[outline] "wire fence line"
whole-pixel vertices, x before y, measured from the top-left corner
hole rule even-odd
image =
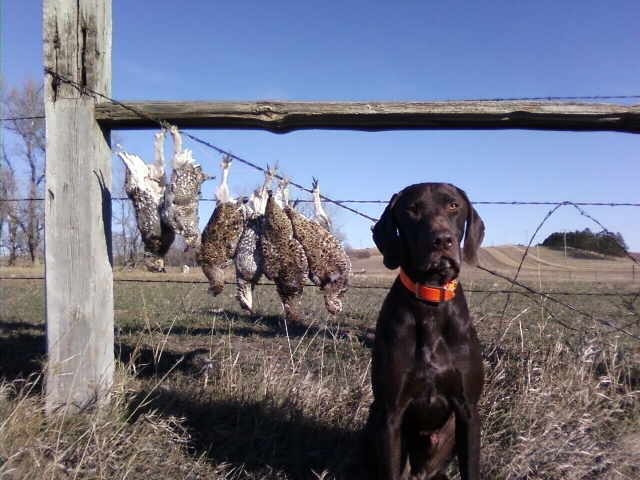
[[[522,295],[532,300],[541,307],[549,314],[551,319],[568,329],[585,333],[589,333],[574,326],[568,325],[551,313],[543,302],[547,300],[610,329],[615,332],[624,334],[635,340],[640,340],[640,336],[628,329],[632,326],[640,325],[640,315],[633,305],[640,296],[640,291],[627,293],[591,292],[559,292],[547,293],[524,284],[514,279],[493,270],[478,265],[477,268],[510,283],[510,289],[486,289],[470,288],[465,290],[469,293],[494,294],[507,294],[505,308],[513,294]],[[566,297],[570,296],[583,297],[618,297],[638,318],[622,327],[556,297]],[[203,280],[182,280],[174,279],[162,280],[140,279],[114,279],[114,282],[137,283],[155,283],[188,284],[193,285],[209,283]],[[389,285],[351,285],[350,289],[388,290]],[[0,277],[0,280],[44,280],[44,277]],[[271,282],[261,282],[257,285],[276,286]],[[501,316],[501,322],[498,329],[500,333],[505,311]],[[235,282],[224,281],[225,285],[235,285]],[[314,285],[306,286],[319,288]],[[514,290],[514,286],[519,288]],[[500,342],[495,345],[499,346]]]
[[[572,206],[578,210],[581,215],[586,217],[602,228],[601,232],[612,238],[618,245],[627,257],[632,260],[635,264],[640,265],[640,262],[626,250],[625,246],[621,244],[615,235],[600,222],[581,208],[581,206],[601,206],[618,207],[625,206],[638,207],[640,204],[624,203],[618,203],[584,202],[577,203],[566,201],[557,203],[553,202],[522,202],[514,201],[510,202],[500,201],[489,202],[488,200],[483,202],[472,202],[473,204],[521,206],[524,205],[552,205],[554,206],[536,229],[531,238],[516,272],[516,279],[519,273],[537,234],[542,227],[546,222],[560,207],[567,206]],[[331,202],[351,211],[351,212],[364,217],[375,223],[377,219],[361,213],[354,209],[344,206],[343,203],[374,203],[385,204],[389,201],[375,200],[366,200],[362,201],[352,200],[330,200]],[[43,198],[24,198],[22,199],[0,199],[0,201],[14,202],[25,201],[43,201]],[[110,199],[113,201],[129,201],[129,197],[119,197]],[[215,201],[215,199],[206,199],[208,200]],[[310,202],[312,200],[302,200]]]
[[[472,205],[497,205],[514,206],[537,205],[557,205],[568,204],[578,206],[596,206],[619,207],[640,207],[640,203],[602,202],[590,202],[550,201],[472,201]],[[359,200],[349,199],[347,200],[334,200],[332,201],[341,204],[387,204],[390,200]],[[44,198],[38,197],[32,198],[0,198],[0,202],[44,201]],[[130,201],[129,197],[112,197],[111,201]],[[314,200],[306,199],[294,199],[293,202],[304,203],[312,203]],[[216,198],[202,198],[198,201],[209,202],[216,202]]]
[[[622,333],[636,340],[640,340],[640,336],[630,331],[624,327],[620,327],[604,319],[595,316],[583,310],[565,302],[523,284],[515,279],[512,279],[496,272],[479,266],[478,268],[509,282],[511,286],[507,295],[507,299],[505,303],[505,307],[501,316],[500,324],[497,331],[500,333],[505,311],[510,299],[511,294],[516,293],[521,293],[513,291],[513,286],[517,286],[529,293],[540,297],[555,303],[576,313],[592,320],[617,332]],[[632,295],[633,301],[640,297],[640,292]],[[575,329],[568,326],[561,322],[558,323],[567,328]],[[500,342],[497,342],[495,348],[499,348]],[[640,322],[640,317],[637,322],[633,322],[632,325]],[[558,321],[556,317],[554,321]],[[632,306],[633,302],[629,305]]]
[[[140,117],[158,124],[160,128],[169,129],[171,126],[161,119],[153,118],[140,111],[125,104],[80,84],[48,67],[46,67],[44,72],[60,81],[70,85],[83,93],[112,102],[130,111]],[[577,100],[628,99],[640,98],[640,95],[596,95],[592,96],[561,96],[510,98],[500,98],[475,101],[531,101],[535,100],[544,101]],[[188,138],[217,152],[240,162],[263,173],[267,170],[254,163],[233,154],[229,151],[218,147],[202,139],[181,130],[180,132]],[[374,222],[378,220],[374,218],[346,205],[348,204],[363,204],[367,203],[384,204],[388,202],[384,200],[335,200],[320,194],[321,199],[369,220]],[[495,205],[556,205],[558,202],[473,202],[474,204]],[[583,203],[561,202],[567,204],[590,206],[640,206],[640,204],[622,203]],[[312,190],[290,180],[288,184],[311,194]],[[6,199],[3,201],[27,201],[36,199],[21,200],[17,199]],[[216,201],[212,198],[205,198],[200,201]],[[111,200],[126,200],[126,198],[115,198]],[[275,178],[282,180],[282,177],[276,174]],[[302,203],[310,200],[297,200]]]
[[[518,278],[535,236],[535,233],[528,244],[513,278],[483,267],[477,267],[489,274],[509,282],[510,289],[470,289],[468,292],[492,294],[498,293],[507,295],[502,319],[512,294],[524,295],[550,301],[557,304],[616,332],[625,334],[639,341],[640,336],[628,330],[628,326],[640,323],[640,319],[622,327],[616,325],[555,297],[572,295],[583,296],[616,296],[623,299],[637,313],[633,304],[640,296],[640,292],[627,294],[613,293],[580,293],[562,292],[546,293],[521,283]],[[483,201],[472,203],[480,205],[545,205],[554,206],[536,230],[536,234],[545,222],[562,206],[573,206],[584,216],[590,219],[601,227],[603,232],[615,238],[600,222],[579,207],[583,206],[638,207],[640,204],[632,203],[622,203],[556,202]],[[48,68],[44,71],[63,82],[70,84],[82,92],[117,104],[141,117],[157,123],[159,127],[166,128],[171,126],[159,119],[154,119],[121,102],[115,100],[78,84]],[[640,98],[640,94],[629,96],[535,97],[516,99],[494,99],[489,101],[547,100],[588,100],[634,98]],[[345,205],[348,204],[363,204],[367,203],[386,204],[389,200],[334,200],[325,196],[320,196],[324,201],[335,204],[344,209],[375,222],[376,219]],[[261,172],[265,172],[265,169],[197,137],[182,131],[180,132],[191,140],[232,158]],[[115,279],[115,282],[172,283],[206,284],[206,281],[178,280]],[[0,277],[0,280],[43,280],[43,277]],[[25,198],[21,199],[0,199],[6,202],[31,201],[42,201],[42,198]],[[352,285],[353,289],[387,289],[389,286],[362,286]],[[311,193],[310,189],[290,181],[291,185],[305,192]],[[554,319],[567,328],[574,330],[577,328],[566,325],[551,315]],[[638,260],[628,253],[627,255],[635,264],[639,264]],[[113,198],[112,200],[128,200],[128,198]],[[201,201],[215,201],[214,199],[206,198]],[[2,119],[5,121],[22,119]],[[267,282],[260,285],[272,285]],[[25,117],[23,120],[33,119]],[[283,178],[277,175],[278,180]]]
[[[44,67],[45,74],[50,75],[60,82],[66,83],[81,92],[116,104],[130,111],[137,116],[155,123],[162,128],[167,129],[171,127],[166,121],[152,117],[134,108],[78,83],[48,67]],[[490,101],[495,102],[518,101],[550,101],[573,100],[638,99],[640,95],[593,95],[591,96],[558,96],[536,97],[508,98],[481,99],[472,101]],[[224,149],[218,147],[200,138],[180,130],[184,136],[221,154],[227,156],[263,173],[265,169]],[[320,194],[321,199],[376,223],[376,219],[346,205],[370,203],[385,204],[385,200],[335,200]],[[472,202],[476,204],[482,204],[539,205],[554,205],[558,202]],[[303,191],[310,193],[313,191],[290,180],[289,184]],[[619,206],[640,206],[640,204],[605,203],[597,205]],[[215,199],[207,198],[201,201],[215,201]],[[283,179],[277,173],[274,178]],[[596,204],[583,203],[579,205],[596,205]],[[44,117],[24,117],[24,119]],[[121,198],[115,198],[112,200],[124,200]],[[304,203],[309,200],[297,200]],[[7,120],[20,120],[15,118]]]
[[[480,201],[471,203],[474,205],[494,205],[515,206],[534,205],[539,206],[544,205],[548,206],[553,205],[554,207],[537,228],[531,238],[523,257],[523,262],[531,245],[539,230],[555,211],[564,206],[572,206],[578,210],[581,215],[587,217],[601,228],[602,232],[612,237],[625,252],[626,256],[632,260],[636,264],[640,265],[637,259],[630,255],[618,241],[614,234],[604,226],[596,219],[581,208],[581,206],[635,207],[640,207],[640,204],[632,203],[598,202],[573,202],[567,201],[557,202],[535,201]],[[354,209],[345,206],[344,204],[349,203],[386,204],[389,200],[327,200],[375,223],[379,220],[363,214]],[[44,201],[44,198],[14,198],[4,199],[0,198],[0,202]],[[113,201],[130,201],[129,197],[116,197],[110,199]],[[312,200],[295,200],[295,202],[312,202]],[[206,198],[199,201],[215,201],[217,200]],[[322,194],[321,198],[326,199]],[[261,167],[255,167],[263,170]]]
[[[114,278],[114,283],[146,283],[169,284],[209,285],[208,280],[181,279],[147,279],[125,278]],[[598,293],[592,292],[582,292],[554,291],[552,295],[563,296],[590,297],[609,297],[624,298],[629,297],[633,299],[640,296],[640,292],[602,292]],[[465,288],[465,292],[470,293],[499,294],[503,294],[514,293],[514,290],[500,288],[490,289],[472,288]],[[0,276],[0,281],[16,281],[21,280],[42,281],[46,280],[44,276]],[[388,290],[390,285],[350,285],[348,289],[361,290]],[[506,280],[510,281],[511,279],[496,272],[485,268],[480,269]],[[275,286],[275,283],[261,281],[255,286]],[[307,283],[304,288],[321,288],[312,283]],[[230,281],[225,281],[223,285],[233,286],[237,283]],[[533,293],[537,295],[546,295],[534,289]],[[525,290],[516,293],[521,293],[529,290]]]

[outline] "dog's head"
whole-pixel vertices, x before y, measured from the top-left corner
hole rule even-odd
[[[391,270],[400,266],[408,273],[412,272],[416,281],[436,276],[439,282],[443,284],[457,277],[462,259],[472,266],[477,265],[477,252],[484,236],[484,223],[469,201],[465,192],[451,184],[437,183],[422,183],[409,186],[393,196],[379,220],[373,228],[373,239],[383,256],[384,265]],[[463,249],[459,248],[464,237]]]

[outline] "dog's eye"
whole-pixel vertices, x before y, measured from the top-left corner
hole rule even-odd
[[[449,204],[449,211],[455,211],[459,209],[460,208],[460,204],[453,202]]]
[[[406,211],[413,214],[417,213],[418,209],[419,208],[415,205],[409,205],[405,207],[405,209]]]

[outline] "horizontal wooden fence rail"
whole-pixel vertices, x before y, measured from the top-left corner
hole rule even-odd
[[[524,129],[570,131],[609,131],[640,133],[640,105],[629,106],[616,104],[525,101],[458,101],[436,102],[311,102],[289,101],[210,102],[202,101],[133,101],[129,102],[102,102],[95,105],[95,118],[104,127],[112,129],[145,129],[158,127],[158,120],[183,128],[216,128],[257,129],[280,133],[309,129],[336,129],[368,131],[429,129]]]

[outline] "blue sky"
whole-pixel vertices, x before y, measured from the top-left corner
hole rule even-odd
[[[113,98],[120,100],[204,100],[427,101],[561,96],[640,95],[640,4],[636,1],[415,1],[393,2],[369,1],[317,2],[283,1],[113,1]],[[385,200],[408,184],[429,181],[448,181],[466,190],[472,201],[509,201],[640,203],[640,136],[620,133],[537,132],[520,130],[498,131],[426,131],[366,133],[360,132],[308,131],[277,135],[258,131],[186,130],[193,135],[262,167],[279,160],[281,171],[297,183],[310,187],[312,177],[318,177],[323,194],[334,199]],[[42,76],[42,2],[30,1],[2,1],[2,73],[11,83]],[[484,246],[526,242],[553,206],[477,205],[487,227]],[[632,250],[640,251],[640,208],[587,206],[582,208],[609,230],[621,233]],[[534,242],[540,242],[553,231],[601,228],[572,207],[563,207],[545,223]],[[371,247],[370,221],[342,210],[335,217],[353,247]],[[128,151],[151,161],[154,131],[122,131],[117,137]],[[262,174],[236,161],[229,177],[232,193],[245,193],[262,181]],[[219,154],[185,140],[207,173],[218,175]],[[371,217],[379,217],[384,204],[351,205]],[[200,212],[202,225],[207,222],[213,204],[203,201]],[[217,182],[204,183],[203,197],[211,197]],[[308,198],[308,194],[292,189],[292,198]],[[640,103],[639,98],[614,101],[627,104]]]

